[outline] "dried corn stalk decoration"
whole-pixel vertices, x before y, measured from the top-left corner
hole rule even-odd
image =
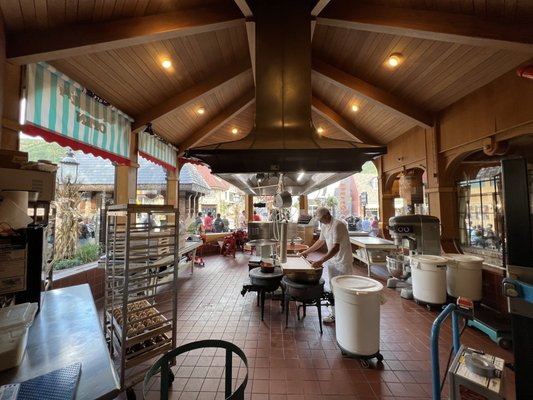
[[[79,241],[81,214],[79,208],[81,197],[79,193],[80,185],[76,184],[63,184],[58,186],[56,193],[56,199],[54,202],[56,209],[55,244],[54,261],[74,258],[76,251],[79,245]]]

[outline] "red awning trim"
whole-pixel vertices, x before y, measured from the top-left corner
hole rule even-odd
[[[75,150],[83,151],[84,153],[88,153],[98,157],[104,158],[122,165],[130,165],[131,161],[115,154],[110,153],[77,141],[64,136],[31,124],[27,123],[23,127],[23,133],[33,136],[37,136],[41,137],[48,142],[54,142],[63,147],[69,147]]]
[[[175,167],[156,158],[144,152],[139,150],[138,153],[144,158],[170,171],[176,171]]]

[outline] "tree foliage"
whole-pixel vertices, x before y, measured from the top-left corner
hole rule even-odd
[[[66,149],[55,143],[49,143],[41,139],[31,139],[21,138],[20,143],[20,150],[23,151],[28,152],[28,157],[30,161],[47,160],[52,162],[58,164],[65,155]]]

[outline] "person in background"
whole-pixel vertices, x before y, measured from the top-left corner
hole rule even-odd
[[[214,221],[214,232],[219,233],[223,232],[224,226],[224,224],[220,213],[217,213],[217,215]]]
[[[243,230],[247,229],[247,224],[245,214],[245,212],[244,209],[239,217],[239,221],[240,229]]]
[[[223,232],[229,232],[229,221],[225,215],[222,219],[223,225]]]
[[[351,275],[353,258],[347,225],[342,221],[331,216],[329,209],[323,207],[319,207],[316,212],[315,218],[321,223],[321,233],[319,239],[310,247],[300,254],[304,257],[326,244],[328,252],[319,259],[312,262],[311,266],[314,268],[320,268],[324,266],[328,267],[329,285],[331,291],[331,279],[339,275]],[[332,304],[330,311],[330,315],[323,319],[323,323],[331,323],[335,322],[335,308]]]
[[[90,235],[87,224],[87,219],[85,219],[81,221],[79,225],[80,229],[79,238],[80,245],[87,244],[90,237]]]
[[[203,212],[198,212],[197,216],[195,220],[195,226],[197,226],[201,223],[203,222],[202,213]]]
[[[208,212],[204,219],[204,224],[206,233],[207,232],[213,232],[213,220],[212,213],[210,212]]]
[[[254,210],[253,213],[253,221],[261,221],[261,219],[259,215],[258,215],[256,210]]]
[[[362,230],[366,232],[370,232],[371,230],[371,222],[369,218],[367,217],[365,217],[362,223]]]
[[[205,237],[206,229],[205,231],[205,226],[203,222],[204,221],[200,221],[200,222],[196,227],[196,233],[202,237]]]
[[[377,237],[379,233],[379,221],[377,217],[374,217],[374,218],[371,223],[370,237],[371,236]]]

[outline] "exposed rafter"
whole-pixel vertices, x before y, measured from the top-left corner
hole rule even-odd
[[[329,4],[330,0],[318,0],[318,1],[312,10],[311,13],[312,18],[311,23],[311,38],[313,38],[313,36],[317,21],[316,22],[316,17],[321,13],[325,6]]]
[[[204,81],[162,102],[156,106],[140,115],[134,117],[135,121],[132,126],[132,130],[136,130],[148,123],[162,117],[166,114],[171,112],[178,108],[185,106],[199,97],[208,94],[217,88],[231,80],[250,72],[250,69],[247,60],[242,60],[229,67],[219,70],[216,74],[212,75]]]
[[[434,122],[432,114],[415,106],[409,104],[403,99],[401,99],[379,88],[349,74],[314,57],[312,61],[313,70],[325,79],[339,87],[346,88],[356,92],[370,101],[378,104],[402,116],[410,119],[418,125],[426,127],[432,127]]]
[[[316,96],[316,94],[313,94],[312,103],[313,109],[352,138],[365,144],[378,145],[382,145],[382,144],[371,138],[368,134],[363,132],[352,123],[344,118],[329,106]]]
[[[179,155],[183,155],[185,151],[198,145],[203,140],[211,135],[221,126],[248,107],[254,102],[254,91],[250,90],[240,98],[232,103],[225,109],[206,124],[199,130],[190,135],[187,139],[176,145],[179,149]]]
[[[256,72],[255,63],[255,23],[253,20],[253,14],[246,0],[234,0],[246,19],[246,29],[249,49],[249,53],[251,61],[253,76],[255,83],[255,76]]]
[[[397,8],[388,6],[365,5],[353,0],[335,0],[320,15],[318,22],[322,24],[353,29],[433,40],[464,44],[475,46],[490,46],[509,50],[529,52],[533,51],[533,31],[531,22],[517,22],[507,23],[500,18],[490,18],[478,16],[408,8]]]
[[[51,60],[120,48],[156,41],[232,27],[243,23],[244,19],[237,9],[223,6],[211,6],[209,7],[127,19],[101,23],[89,23],[81,25],[34,31],[12,32],[7,35],[6,46],[6,53],[8,61],[19,64],[25,64],[34,62]]]

